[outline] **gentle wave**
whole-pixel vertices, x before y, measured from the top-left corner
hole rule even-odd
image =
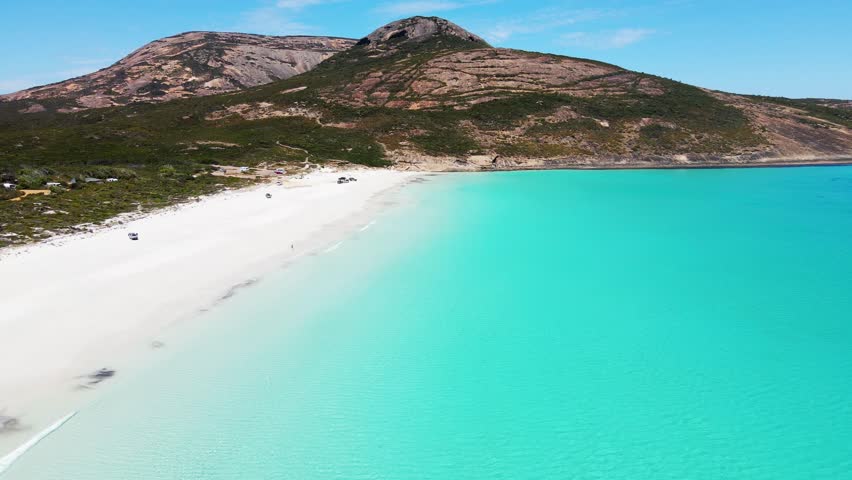
[[[0,459],[0,476],[13,465],[12,464],[36,445],[49,435],[58,429],[69,420],[76,415],[76,411],[67,415],[56,422],[10,453]]]

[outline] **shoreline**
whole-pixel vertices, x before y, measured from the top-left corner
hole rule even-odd
[[[357,164],[350,164],[350,168],[341,168],[339,172],[378,171],[391,171],[409,174],[472,173],[563,170],[670,170],[737,169],[852,166],[852,153],[849,154],[822,156],[756,157],[741,161],[685,161],[670,157],[641,157],[618,161],[592,162],[585,161],[587,157],[575,158],[509,158],[500,160],[499,166],[466,160],[434,157],[423,157],[422,162],[397,160],[391,167],[367,167]],[[263,187],[264,182],[247,187],[229,188],[219,192],[187,199],[150,211],[121,213],[98,224],[82,223],[94,230],[60,233],[46,238],[0,247],[0,260],[32,246],[45,244],[54,245],[69,239],[86,237],[108,229],[120,228],[125,224],[142,218],[167,212],[214,197],[228,193]],[[295,177],[270,177],[267,181],[276,180],[293,181]],[[326,169],[312,173],[330,173]]]
[[[694,156],[691,160],[687,155],[677,156],[656,156],[634,157],[628,156],[598,157],[593,161],[588,157],[560,158],[520,158],[493,156],[476,156],[465,159],[457,159],[449,157],[424,157],[419,160],[400,161],[396,166],[404,171],[419,171],[456,173],[515,171],[568,170],[677,170],[710,169],[769,168],[840,166],[852,165],[852,153],[841,155],[769,157],[736,157]]]
[[[377,199],[404,185],[419,174],[382,169],[353,169],[314,173],[301,179],[284,178],[281,184],[264,184],[204,197],[196,202],[176,205],[83,234],[62,236],[0,252],[0,268],[12,282],[4,286],[3,317],[0,324],[6,347],[0,351],[0,414],[17,419],[21,427],[0,432],[0,457],[24,443],[63,414],[80,408],[117,382],[96,376],[101,368],[112,370],[118,379],[144,365],[164,345],[157,338],[177,325],[189,322],[271,273],[287,267],[305,256],[320,254],[329,246],[343,240],[385,208]],[[338,186],[336,178],[343,175],[356,177],[360,181]],[[132,231],[139,233],[139,241],[130,241],[126,234]]]
[[[844,160],[772,163],[630,166],[623,165],[504,168],[436,172],[354,168],[345,170],[315,172],[303,178],[282,178],[282,184],[266,183],[220,193],[140,214],[132,213],[91,232],[62,235],[34,243],[0,250],[0,269],[17,282],[3,291],[12,301],[3,301],[4,317],[0,322],[0,330],[11,346],[0,351],[0,364],[5,366],[0,375],[0,414],[19,419],[22,428],[0,432],[0,457],[18,447],[66,411],[79,409],[117,382],[89,383],[100,368],[115,370],[119,378],[145,364],[147,356],[163,346],[157,336],[175,326],[193,320],[270,273],[297,262],[301,257],[331,251],[358,228],[367,228],[380,207],[375,199],[419,176],[432,174],[556,170],[655,170],[851,166],[852,158]],[[337,176],[358,176],[359,182],[337,186]],[[141,240],[132,243],[125,235],[130,231],[139,231]],[[279,236],[277,244],[266,239],[268,232]],[[135,247],[144,247],[141,260]],[[266,191],[274,194],[272,199],[263,198]],[[62,265],[71,257],[72,265]]]
[[[825,161],[802,163],[804,162],[786,162],[782,161],[769,163],[717,164],[710,163],[702,164],[660,165],[647,166],[645,165],[627,166],[621,165],[608,165],[596,166],[592,165],[584,166],[580,165],[571,167],[553,168],[542,167],[492,170],[482,170],[485,171],[510,171],[533,170],[696,170],[719,169],[797,168],[814,167],[852,166],[852,159],[846,159],[842,160],[834,161],[829,160]]]

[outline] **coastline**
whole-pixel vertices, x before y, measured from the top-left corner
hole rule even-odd
[[[346,235],[370,223],[376,197],[419,176],[440,171],[407,171],[355,168],[348,170],[315,172],[303,178],[283,178],[282,184],[268,183],[212,195],[145,214],[127,214],[90,233],[57,236],[41,242],[0,250],[0,269],[16,282],[4,288],[3,315],[0,327],[10,346],[0,351],[0,361],[5,366],[0,377],[0,414],[19,419],[22,429],[0,432],[0,456],[8,453],[63,414],[97,398],[99,391],[115,382],[87,384],[101,367],[116,371],[119,378],[145,362],[145,356],[162,347],[157,335],[175,324],[192,319],[261,279],[266,274],[285,267],[304,256],[333,250]],[[642,170],[805,167],[852,165],[849,156],[830,160],[767,161],[736,164],[620,165],[585,165],[443,170],[466,173],[532,170]],[[356,176],[360,182],[337,186],[337,176]],[[141,241],[131,243],[125,234],[138,230]],[[270,200],[263,197],[268,191],[274,196]]]
[[[0,326],[6,345],[0,352],[0,364],[4,366],[0,380],[0,414],[18,419],[20,427],[0,433],[0,456],[13,450],[65,413],[97,398],[97,392],[114,382],[96,375],[103,368],[114,371],[119,378],[144,361],[145,356],[164,346],[157,337],[177,323],[189,321],[272,272],[285,267],[304,256],[319,253],[370,221],[381,205],[376,199],[416,177],[416,173],[380,169],[353,169],[312,174],[302,178],[229,191],[148,214],[86,234],[65,236],[0,252],[0,265],[6,278],[15,280],[4,286],[3,314]],[[338,186],[337,176],[355,176],[359,181]],[[139,241],[129,241],[128,232],[139,232]]]
[[[582,165],[559,168],[565,170],[690,170],[713,169],[738,169],[761,168],[789,168],[814,167],[851,166],[852,158],[843,157],[843,159],[810,161],[776,160],[759,163],[698,163],[663,165],[620,165],[616,164],[610,165]],[[520,168],[516,169],[505,169],[505,171],[536,170],[545,170],[550,168]]]
[[[462,159],[450,157],[421,157],[414,159],[397,160],[396,166],[406,171],[461,172],[529,171],[544,170],[650,170],[695,169],[760,168],[793,167],[841,166],[852,165],[852,153],[839,155],[823,155],[779,156],[775,157],[753,156],[726,157],[711,155],[637,156],[612,156],[556,158],[519,158],[482,155]]]

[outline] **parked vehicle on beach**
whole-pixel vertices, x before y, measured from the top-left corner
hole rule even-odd
[[[271,199],[272,197],[273,196],[269,193],[265,193],[267,194],[265,195],[267,199]]]
[[[133,241],[135,241],[139,239],[139,237],[138,233],[132,232],[130,233],[128,233],[128,238]]]
[[[337,181],[338,185],[339,184],[349,183],[349,179],[348,179],[345,177],[339,177]]]
[[[348,180],[350,182],[355,182],[358,180],[354,177],[349,177]]]

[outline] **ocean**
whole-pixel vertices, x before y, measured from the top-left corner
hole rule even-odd
[[[265,278],[163,338],[149,365],[130,377],[119,374],[102,395],[14,464],[2,480],[207,479],[723,479],[852,479],[852,167],[699,170],[516,172],[427,176],[390,197],[372,225],[350,235],[343,243]]]

